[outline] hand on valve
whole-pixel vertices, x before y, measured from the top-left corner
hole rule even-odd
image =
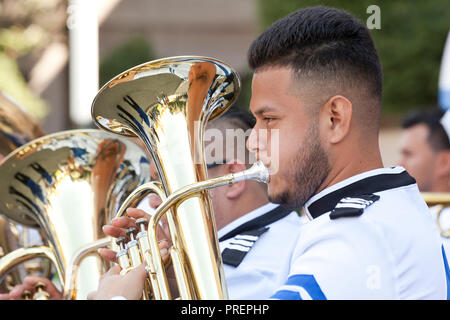
[[[97,291],[92,292],[88,295],[88,299],[93,300],[118,299],[124,298],[131,300],[140,299],[144,288],[144,284],[146,276],[145,263],[142,264],[123,275],[120,274],[121,268],[117,265],[111,268],[106,274],[101,277]],[[132,232],[130,233],[130,229],[140,230],[140,225],[139,220],[145,219],[149,221],[151,216],[142,210],[133,208],[128,208],[125,216],[116,219],[112,219],[111,224],[103,226],[103,232],[107,235],[115,238],[122,239],[129,237],[133,237]],[[158,227],[157,232],[158,244],[163,261],[167,261],[169,257],[168,249],[170,246],[170,239],[166,222],[162,220],[162,227]],[[117,253],[110,249],[99,249],[99,254],[106,260],[117,263]],[[160,198],[153,194],[148,197],[151,208],[157,208],[161,202]],[[167,270],[169,280],[172,288],[175,282],[172,270]]]

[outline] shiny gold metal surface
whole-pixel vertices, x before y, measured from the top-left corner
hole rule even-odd
[[[269,174],[267,169],[261,161],[257,161],[251,168],[243,171],[195,183],[179,189],[166,198],[164,194],[161,192],[159,184],[155,182],[150,182],[140,186],[130,194],[118,211],[116,217],[122,216],[131,203],[136,201],[140,202],[144,198],[151,193],[156,193],[163,201],[153,214],[148,223],[143,223],[142,219],[137,219],[136,224],[141,227],[141,232],[136,236],[139,240],[140,256],[145,261],[148,268],[149,280],[149,288],[153,289],[144,293],[148,296],[152,293],[155,300],[170,298],[169,288],[161,253],[158,246],[159,242],[157,238],[157,228],[162,217],[170,210],[184,201],[193,197],[197,197],[207,190],[234,183],[245,180],[252,180],[267,183],[269,179]],[[173,265],[178,287],[177,287],[181,300],[192,299],[195,297],[190,280],[191,276],[185,268],[181,245],[176,237],[172,237],[174,244],[170,249],[170,255]],[[138,265],[131,263],[137,253],[129,249],[125,250],[122,244],[118,254],[118,260],[122,270],[122,275],[131,269],[130,262],[134,267]],[[148,233],[142,228],[142,224],[149,225]],[[170,228],[177,235],[177,230]],[[118,242],[124,242],[119,237]]]
[[[43,240],[42,236],[38,236],[39,232],[33,228],[24,227],[18,223],[10,222],[6,217],[0,216],[0,258],[20,248],[43,244]],[[10,269],[7,274],[0,278],[0,292],[9,292],[15,286],[22,283],[24,278],[29,275],[37,275],[47,277],[49,277],[51,273],[51,265],[48,259],[38,258],[40,259],[27,260],[22,264],[18,265],[14,268]],[[31,232],[34,232],[32,242],[27,238]]]
[[[12,251],[19,248],[19,235],[13,231],[15,231],[14,225],[8,221],[4,216],[0,216],[0,258]],[[23,270],[19,269],[15,270],[11,270],[4,278],[0,283],[0,292],[7,292],[11,290],[14,286],[20,283],[23,278]]]
[[[31,116],[23,107],[18,104],[10,97],[2,91],[0,91],[0,155],[6,156],[7,154],[26,143],[36,138],[43,136],[44,132],[41,127],[38,121]]]
[[[38,121],[31,116],[27,111],[4,92],[0,90],[0,164],[3,157],[24,144],[36,138],[43,136],[44,133]],[[9,221],[0,214],[0,257],[20,247],[30,245],[30,240],[37,240],[28,238],[32,235],[38,238],[38,231],[23,226]],[[23,265],[17,267],[10,271],[0,283],[0,292],[7,292],[14,286],[22,282],[23,278],[27,275],[33,273],[44,275],[48,275],[50,268],[47,261],[40,259],[37,261],[28,261]]]
[[[110,241],[102,232],[102,226],[108,223],[126,197],[138,186],[150,180],[149,161],[145,150],[129,139],[115,136],[100,130],[68,130],[39,138],[28,143],[9,154],[0,166],[0,213],[14,222],[41,229],[49,246],[23,248],[12,252],[0,259],[0,277],[18,263],[37,257],[46,257],[54,263],[59,277],[64,284],[64,299],[85,299],[88,293],[97,289],[99,278],[105,271],[104,261],[96,253],[97,248],[108,245]]]
[[[450,193],[428,192],[422,192],[421,194],[425,201],[429,207],[435,206],[434,210],[437,210],[436,218],[436,222],[438,226],[441,236],[446,238],[450,238],[450,229],[444,229],[440,222],[440,218],[442,213],[444,209],[450,206]]]
[[[206,180],[206,167],[204,161],[203,136],[207,121],[218,116],[227,110],[236,99],[240,90],[240,81],[238,75],[231,67],[216,59],[194,56],[167,58],[149,62],[133,68],[119,75],[103,86],[94,100],[92,107],[92,117],[99,127],[117,134],[138,137],[142,140],[150,153],[158,171],[163,195],[167,197],[181,188]],[[213,213],[208,192],[204,190],[192,197],[176,203],[167,215],[173,245],[172,254],[180,261],[179,271],[187,278],[186,298],[191,299],[220,299],[227,298],[227,294]],[[163,299],[171,299],[166,280],[160,278],[157,285],[163,289],[155,294]],[[177,283],[183,282],[177,275]]]
[[[49,300],[49,295],[45,290],[46,286],[44,283],[40,282],[38,282],[34,287],[34,288],[36,291],[36,292],[33,296],[33,300]]]

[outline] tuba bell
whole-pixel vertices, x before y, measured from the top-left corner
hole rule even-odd
[[[101,275],[105,272],[107,267],[103,259],[97,254],[96,249],[108,245],[110,240],[102,233],[102,226],[110,221],[125,198],[138,186],[149,181],[149,159],[144,149],[129,139],[115,136],[97,129],[89,130],[70,130],[48,135],[32,141],[13,151],[5,158],[0,166],[0,213],[12,221],[30,227],[40,228],[48,245],[18,249],[0,258],[0,278],[16,265],[33,258],[44,257],[52,261],[64,292],[62,296],[66,299],[85,299],[88,293],[95,289]]]
[[[18,104],[4,92],[0,91],[0,155],[5,156],[22,145],[36,138],[43,136],[44,132],[37,120],[27,113],[23,107]]]
[[[26,143],[36,138],[43,136],[44,132],[37,120],[30,115],[24,108],[4,92],[0,90],[0,160],[14,150]],[[0,258],[10,252],[20,247],[29,246],[36,242],[42,242],[42,237],[38,231],[9,221],[6,217],[0,215]],[[43,275],[48,275],[50,271],[50,267],[48,261],[42,260],[30,260],[24,264],[10,271],[3,281],[0,282],[0,292],[7,292],[14,286],[22,282],[23,278],[28,274],[33,273],[39,273]]]
[[[92,118],[99,127],[116,134],[139,137],[145,145],[157,169],[160,182],[144,184],[133,191],[118,210],[117,217],[123,215],[127,207],[150,193],[157,193],[163,201],[154,213],[148,224],[148,231],[142,231],[128,243],[128,257],[123,255],[124,247],[122,242],[118,257],[123,272],[135,267],[143,260],[147,265],[151,291],[148,296],[154,299],[172,299],[164,266],[158,247],[156,229],[162,216],[166,216],[173,246],[169,250],[181,299],[227,299],[227,294],[213,211],[208,189],[236,182],[242,179],[253,179],[265,182],[268,178],[267,169],[260,163],[243,172],[219,178],[208,180],[204,158],[203,136],[207,121],[220,116],[235,102],[240,90],[240,81],[238,75],[230,66],[216,59],[196,56],[182,56],[161,59],[139,65],[115,77],[101,88],[92,105]],[[140,255],[135,245],[139,241]]]
[[[440,232],[441,236],[446,238],[450,238],[450,228],[446,228],[442,226],[441,221],[441,216],[443,211],[450,206],[450,193],[438,192],[422,192],[421,194],[427,204],[431,210],[435,211],[436,215],[436,223]]]

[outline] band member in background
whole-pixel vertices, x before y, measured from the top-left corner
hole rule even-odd
[[[402,130],[400,142],[400,152],[401,156],[399,164],[405,168],[416,180],[420,191],[425,192],[450,192],[450,145],[449,138],[441,123],[444,113],[442,109],[434,109],[430,110],[422,110],[414,111],[406,115],[402,123]]]
[[[401,156],[399,164],[405,168],[411,176],[415,178],[421,192],[429,192],[450,193],[450,113],[437,108],[429,110],[419,110],[408,113],[403,120],[402,125],[403,130],[400,141],[400,150]],[[439,224],[442,230],[442,240],[446,251],[447,261],[450,257],[450,239],[444,235],[446,230],[450,230],[450,209],[446,208],[439,213]],[[440,206],[432,206],[430,210],[433,220],[437,222]]]
[[[321,6],[299,10],[277,21],[260,35],[252,44],[248,52],[249,64],[254,71],[250,109],[257,121],[248,141],[248,148],[269,168],[270,178],[268,185],[269,201],[297,208],[303,206],[311,221],[301,230],[285,282],[271,297],[275,299],[445,299],[449,297],[449,270],[440,238],[415,181],[402,167],[383,168],[378,141],[382,100],[382,71],[377,51],[369,31],[363,22],[342,10]],[[101,279],[98,289],[90,298],[105,298],[104,293],[131,299],[143,289],[144,267],[139,267],[122,276],[114,268]],[[271,134],[276,132],[279,137],[279,154],[268,153],[272,146]],[[134,290],[126,292],[120,287],[125,283]],[[272,167],[276,156],[278,165]]]

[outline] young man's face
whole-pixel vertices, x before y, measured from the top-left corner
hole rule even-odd
[[[412,176],[416,179],[420,191],[427,192],[432,191],[436,156],[436,152],[434,152],[427,140],[429,133],[429,129],[423,124],[418,124],[403,130],[400,142],[400,149],[401,157],[399,163],[399,165],[404,167],[408,172]]]
[[[254,75],[252,85],[252,96],[250,104],[250,109],[257,121],[248,140],[247,145],[250,151],[255,152],[257,158],[263,162],[268,168],[270,173],[270,180],[268,186],[269,200],[276,203],[283,203],[298,207],[302,206],[315,192],[329,172],[328,160],[321,144],[317,117],[311,116],[311,112],[307,108],[305,101],[298,92],[294,92],[293,87],[302,85],[294,82],[291,69],[286,68],[272,67],[257,71]]]

